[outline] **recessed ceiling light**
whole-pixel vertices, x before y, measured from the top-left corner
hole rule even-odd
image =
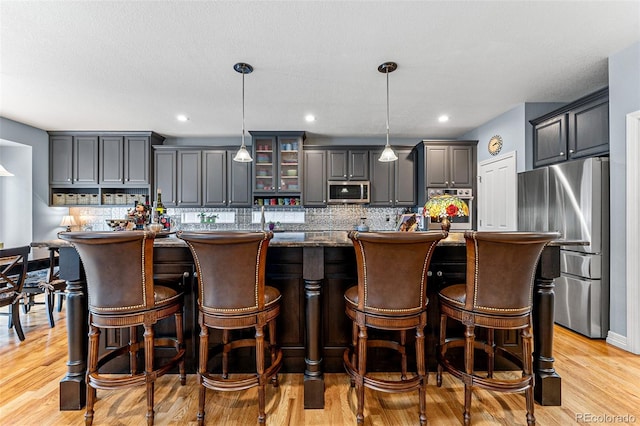
[[[442,115],[438,117],[438,121],[442,123],[449,121],[449,116],[445,115]]]
[[[189,120],[189,119],[186,115],[180,114],[181,115],[177,115],[176,118],[178,121],[185,122]]]
[[[312,122],[316,120],[316,117],[313,115],[311,114],[309,114],[305,116],[305,120],[308,122]]]

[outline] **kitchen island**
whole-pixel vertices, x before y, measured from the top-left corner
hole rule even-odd
[[[344,311],[343,293],[349,287],[357,284],[354,250],[345,230],[330,232],[290,232],[276,233],[269,246],[266,275],[268,284],[279,289],[282,295],[281,314],[277,321],[278,341],[284,352],[283,372],[304,373],[304,408],[324,408],[324,372],[343,372],[342,355],[351,338],[351,325]],[[86,285],[82,265],[74,248],[62,240],[31,243],[35,247],[55,247],[60,249],[60,276],[67,281],[68,372],[60,383],[60,410],[76,410],[84,407],[86,390],[87,316]],[[534,292],[534,345],[535,399],[541,405],[561,405],[561,380],[555,371],[553,363],[553,279],[559,275],[559,245],[551,244],[544,250],[537,269]],[[177,283],[185,295],[184,331],[187,354],[187,372],[196,373],[198,342],[197,307],[193,260],[186,244],[174,236],[156,239],[154,253],[154,278],[165,283]],[[429,274],[429,325],[425,331],[427,356],[433,372],[438,329],[437,291],[444,286],[464,282],[466,271],[466,252],[463,233],[453,233],[440,242],[433,256]],[[110,330],[101,337],[101,345],[105,350],[129,339],[126,330]],[[398,368],[382,353],[371,357],[374,368],[381,371]],[[504,333],[503,342],[518,353],[519,341],[515,334]],[[234,358],[239,370],[253,359],[249,351]],[[159,323],[155,334],[175,332],[170,323]]]

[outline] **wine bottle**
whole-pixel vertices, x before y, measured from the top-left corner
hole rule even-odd
[[[157,189],[156,207],[158,214],[158,216],[161,216],[165,214],[166,210],[162,202],[161,195],[161,189]]]

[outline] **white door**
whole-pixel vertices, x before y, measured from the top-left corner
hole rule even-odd
[[[517,184],[516,161],[516,151],[484,161],[479,164],[477,213],[478,217],[478,231],[517,231]]]

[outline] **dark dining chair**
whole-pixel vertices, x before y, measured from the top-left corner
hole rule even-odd
[[[181,385],[186,383],[185,366],[185,348],[183,336],[183,294],[174,288],[154,284],[153,275],[153,254],[154,233],[144,231],[126,232],[61,232],[58,237],[71,243],[79,253],[86,274],[89,317],[89,338],[87,372],[86,378],[87,390],[86,424],[91,426],[94,416],[94,406],[96,399],[96,389],[111,390],[146,385],[147,412],[147,424],[154,424],[154,384],[156,379],[178,366]],[[101,355],[99,346],[101,329],[129,328],[129,343]],[[130,372],[126,374],[102,374],[100,369],[114,359],[128,353]],[[160,320],[171,317],[175,320],[176,337],[155,337],[154,326]],[[154,362],[155,348],[165,348],[175,352],[171,358],[157,367]],[[142,349],[144,353],[144,371],[138,371],[137,364],[138,353]],[[137,326],[145,328],[143,342],[138,342]]]
[[[23,246],[14,248],[0,249],[0,307],[9,306],[9,328],[13,327],[20,340],[24,342],[25,338],[20,319],[20,300],[24,297],[23,292],[23,288],[28,269],[28,257],[30,250],[30,246]]]
[[[547,243],[560,237],[558,233],[506,232],[486,232],[466,231],[465,236],[467,259],[466,283],[446,287],[439,292],[439,305],[441,314],[438,358],[437,385],[442,386],[442,374],[445,370],[463,382],[465,390],[463,420],[465,426],[470,423],[472,388],[479,388],[502,392],[525,392],[528,425],[535,425],[533,392],[532,323],[532,305],[534,278],[539,258]],[[497,344],[495,338],[495,330],[518,330],[522,340],[522,357],[513,354]],[[514,379],[494,377],[494,364],[496,355],[503,355],[522,370],[521,377]],[[447,337],[447,321],[448,317],[464,325],[464,337]],[[476,373],[475,350],[481,350],[487,354],[486,376]],[[453,348],[463,348],[464,365],[460,366],[453,361]],[[476,340],[475,333],[476,326],[487,330],[487,341]]]
[[[239,391],[258,386],[258,423],[265,423],[265,385],[272,381],[274,388],[278,386],[277,374],[282,364],[282,351],[276,344],[276,319],[280,312],[280,291],[265,284],[265,267],[268,245],[273,236],[272,232],[185,232],[178,232],[178,237],[187,242],[195,261],[198,280],[198,300],[200,332],[200,345],[198,375],[198,382],[200,386],[198,417],[198,424],[204,424],[206,389],[221,391]],[[245,347],[255,347],[255,370],[249,374],[240,373],[229,376],[229,356],[232,350]],[[208,369],[210,329],[222,330],[222,342],[217,348],[222,354],[221,372],[216,374]],[[254,329],[254,338],[231,339],[231,330]],[[265,367],[265,350],[270,353],[270,365]],[[265,345],[264,330],[267,326],[269,338]]]
[[[364,388],[387,392],[406,392],[418,390],[419,398],[419,422],[426,425],[426,391],[427,379],[424,329],[427,324],[427,272],[435,247],[447,234],[441,231],[427,232],[359,232],[353,231],[348,234],[355,249],[358,279],[358,285],[346,290],[344,296],[346,313],[352,322],[352,347],[345,349],[343,360],[345,368],[356,388],[357,402],[356,420],[358,424],[364,423]],[[367,371],[367,351],[371,348],[384,348],[396,351],[401,355],[401,373],[399,380],[386,380],[375,377]],[[416,373],[411,377],[407,377],[406,333],[409,329],[415,332]],[[368,339],[368,328],[401,332],[399,341],[382,338]]]

